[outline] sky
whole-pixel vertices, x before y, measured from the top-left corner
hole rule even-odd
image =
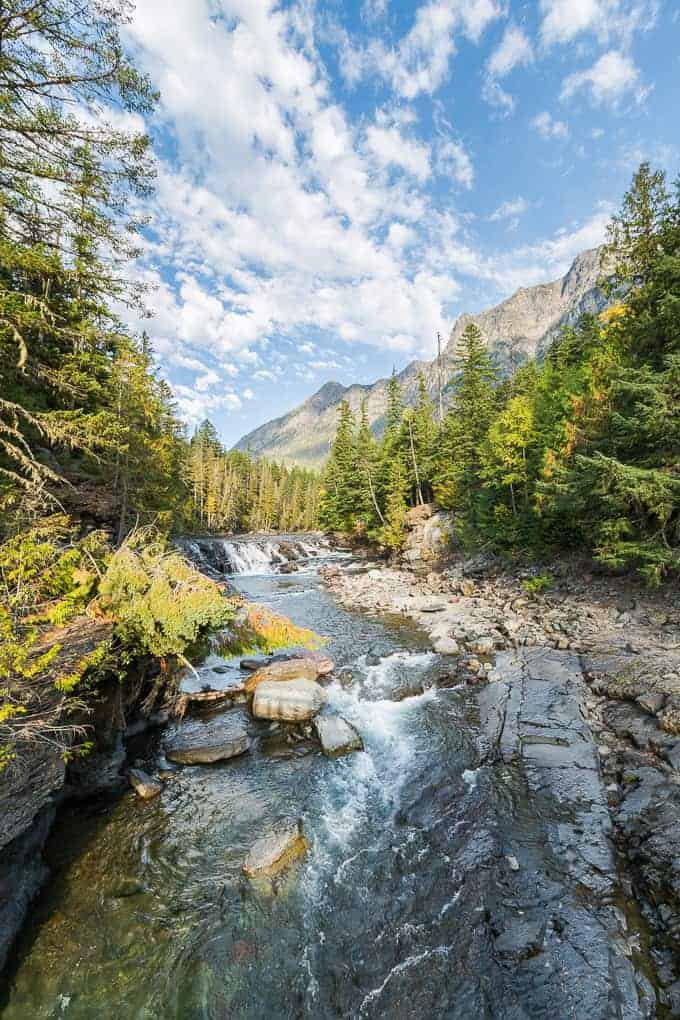
[[[457,314],[494,305],[517,289],[561,276],[577,253],[599,243],[638,163],[645,158],[675,177],[680,169],[680,10],[674,0],[409,0],[139,0],[125,40],[162,94],[157,110],[147,123],[158,159],[157,190],[144,209],[149,221],[135,275],[149,284],[150,334],[162,373],[172,385],[181,415],[191,426],[208,416],[229,446],[252,428],[293,408],[327,381],[369,382],[435,352],[437,330],[447,337]]]

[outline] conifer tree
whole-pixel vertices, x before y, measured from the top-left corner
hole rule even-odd
[[[462,510],[468,517],[468,524],[473,525],[475,496],[479,492],[482,450],[497,404],[495,389],[498,375],[476,324],[470,323],[463,332],[456,350],[459,373],[454,385],[454,398],[444,421],[439,448],[439,461],[435,484],[435,494],[441,505]]]

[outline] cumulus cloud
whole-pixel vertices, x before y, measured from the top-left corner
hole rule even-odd
[[[623,47],[629,46],[635,32],[649,30],[655,23],[658,13],[658,0],[541,0],[540,8],[543,15],[540,32],[542,42],[547,46],[568,43],[586,33],[593,33],[603,44],[616,38]]]
[[[571,74],[564,81],[561,93],[561,99],[568,99],[583,88],[589,92],[592,100],[597,106],[605,104],[616,106],[623,97],[634,91],[639,102],[647,95],[645,90],[639,88],[640,72],[629,55],[615,50],[610,50],[602,55],[589,69]]]
[[[471,189],[474,179],[474,167],[471,157],[461,142],[450,139],[440,143],[437,154],[437,168],[439,173],[452,179],[465,188]]]
[[[553,118],[549,112],[543,111],[531,120],[531,125],[543,138],[550,139],[550,138],[563,139],[567,138],[569,133],[568,125],[563,121]]]
[[[368,127],[366,135],[368,148],[382,167],[395,166],[400,168],[414,176],[418,181],[423,181],[431,174],[430,161],[430,150],[428,145],[405,137],[396,125],[387,127],[374,124]]]
[[[487,69],[492,78],[501,78],[511,72],[515,67],[530,64],[534,58],[532,45],[527,35],[518,27],[510,24],[506,29],[499,45],[490,56],[487,65]]]

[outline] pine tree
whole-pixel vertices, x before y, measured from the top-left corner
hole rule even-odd
[[[444,421],[439,450],[439,460],[435,483],[435,494],[441,505],[462,510],[467,519],[466,525],[475,527],[475,497],[481,486],[480,477],[483,445],[497,406],[496,387],[498,375],[476,324],[470,323],[462,334],[456,351],[460,372],[454,384],[454,398]]]
[[[357,493],[357,513],[365,525],[367,531],[371,532],[379,525],[384,525],[384,518],[378,501],[377,494],[379,463],[379,452],[378,445],[369,424],[366,402],[364,399],[361,406],[361,415],[356,444],[357,469],[359,476],[359,487]]]
[[[402,459],[396,456],[391,464],[387,489],[385,509],[385,522],[380,531],[380,538],[384,545],[391,549],[396,550],[400,549],[404,540],[404,524],[408,507],[406,497],[408,483]]]

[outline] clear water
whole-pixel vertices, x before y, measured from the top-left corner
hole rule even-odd
[[[476,749],[477,720],[474,691],[435,686],[443,664],[427,650],[418,632],[397,621],[378,621],[342,610],[329,598],[312,570],[291,577],[243,575],[237,581],[244,592],[327,636],[339,673],[330,686],[330,703],[361,731],[366,751],[333,762],[307,748],[293,748],[259,726],[253,753],[220,765],[184,768],[156,800],[145,804],[130,793],[114,803],[79,807],[61,817],[48,848],[55,877],[33,912],[4,1001],[4,1020],[115,1018],[119,1020],[280,1020],[284,1018],[405,1017],[507,1018],[615,1016],[588,1003],[587,993],[570,977],[568,960],[540,959],[518,991],[515,965],[504,969],[491,951],[494,920],[516,894],[497,867],[510,852],[522,861],[524,888],[512,909],[520,918],[534,898],[562,900],[564,877],[543,836],[542,805],[532,806],[519,776],[480,764]],[[301,816],[312,847],[307,857],[291,868],[275,889],[255,887],[242,876],[241,867],[249,847],[274,820],[285,815]]]

